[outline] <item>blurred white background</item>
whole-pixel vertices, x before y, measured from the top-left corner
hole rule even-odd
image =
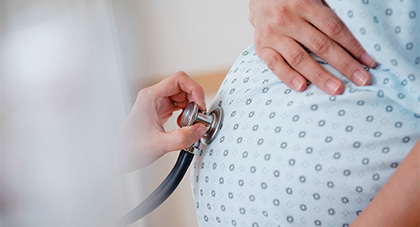
[[[219,74],[227,71],[240,52],[252,42],[253,30],[248,20],[248,1],[238,0],[195,1],[191,0],[164,1],[158,0],[84,0],[1,0],[1,9],[1,161],[1,226],[112,226],[112,217],[126,212],[143,200],[167,175],[175,162],[178,152],[172,152],[149,167],[119,177],[117,185],[112,167],[114,155],[111,145],[139,90],[143,87],[181,70],[186,72],[198,80],[203,75]],[[177,190],[160,208],[132,226],[197,226],[188,175]],[[175,119],[170,119],[167,126],[168,130],[176,128]],[[206,93],[208,106],[214,94],[214,89]]]

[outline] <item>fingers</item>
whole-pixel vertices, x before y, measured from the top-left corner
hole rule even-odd
[[[371,68],[376,67],[377,63],[374,59],[371,58],[349,30],[347,27],[330,8],[326,5],[320,4],[315,4],[313,10],[307,11],[309,12],[305,14],[303,14],[303,18],[310,22],[310,23],[321,31],[330,38],[335,41],[339,44],[350,53],[353,57],[366,66]]]
[[[206,132],[206,128],[203,124],[199,123],[198,123],[191,126],[187,127],[180,128],[176,130],[170,132],[164,133],[161,140],[166,142],[159,144],[164,147],[161,149],[167,151],[176,150],[180,150],[188,148],[190,146],[203,136]]]
[[[300,74],[296,71],[291,68],[284,60],[282,56],[275,50],[271,48],[266,47],[261,49],[256,49],[258,56],[266,63],[268,68],[276,75],[278,75],[281,80],[289,87],[297,91],[302,91],[306,89],[307,82],[305,78]]]
[[[369,74],[357,60],[355,59],[346,51],[342,47],[309,24],[305,21],[293,21],[293,29],[286,30],[291,37],[283,36],[272,37],[264,42],[262,49],[271,49],[266,46],[272,47],[272,51],[260,51],[261,47],[256,46],[257,54],[268,64],[270,69],[275,69],[273,72],[290,87],[297,91],[305,90],[298,86],[293,86],[291,76],[286,76],[285,72],[289,71],[287,75],[292,75],[288,69],[291,68],[295,70],[301,75],[326,92],[331,95],[341,94],[344,90],[344,86],[342,82],[329,73],[311,58],[307,52],[299,45],[302,44],[331,65],[356,84],[362,86],[370,84],[371,78]],[[281,56],[291,66],[289,67],[283,62],[278,60]],[[295,74],[292,79],[300,78]],[[264,52],[264,56],[260,55]]]
[[[185,108],[188,104],[189,103],[188,100],[187,94],[183,92],[180,92],[170,97],[171,101],[172,101],[176,108],[177,109],[181,109]]]
[[[206,127],[202,124],[197,124],[169,132],[165,132],[164,124],[172,115],[175,110],[185,107],[189,101],[194,101],[205,110],[204,93],[202,87],[182,72],[178,72],[155,85],[143,89],[138,93],[136,101],[131,111],[121,135],[124,140],[124,149],[131,153],[136,153],[129,157],[131,163],[129,168],[146,166],[150,164],[167,152],[177,150],[184,149],[188,147],[204,135],[206,131]]]
[[[166,97],[171,98],[172,101],[176,101],[179,107],[185,107],[189,102],[193,101],[197,103],[200,109],[204,110],[206,108],[205,104],[205,100],[204,91],[202,87],[188,76],[185,72],[177,72],[159,83],[160,95],[162,97]]]
[[[357,85],[360,86],[369,85],[371,80],[371,76],[356,59],[355,59],[345,50],[342,47],[319,31],[315,29],[305,28],[311,26],[307,24],[303,24],[298,30],[302,29],[307,31],[305,35],[299,34],[299,31],[295,34],[302,44],[311,50],[351,80]]]
[[[294,35],[303,44],[351,80],[357,85],[362,86],[369,85],[371,81],[371,76],[363,67],[360,63],[362,63],[369,67],[374,67],[378,64],[370,57],[344,24],[329,7],[322,4],[315,4],[310,6],[312,9],[307,11],[308,13],[301,15],[308,21],[302,24]],[[307,31],[304,35],[300,32]],[[314,26],[320,30],[311,28]],[[310,19],[311,24],[307,23]]]
[[[309,55],[295,40],[288,38],[284,38],[275,43],[279,43],[276,45],[277,49],[281,50],[281,54],[284,58],[288,65],[289,66],[284,66],[284,64],[280,67],[291,67],[288,74],[294,77],[291,81],[297,78],[296,74],[290,73],[294,71],[299,72],[300,75],[305,75],[305,77],[318,87],[326,92],[331,95],[335,95],[340,94],[344,91],[344,84],[338,79],[328,72]],[[276,72],[281,73],[279,69],[279,71],[273,71],[277,76]],[[286,76],[286,80],[288,79]]]
[[[268,0],[254,1],[250,0],[250,20],[255,28],[255,47],[257,54],[281,80],[294,90],[299,91],[306,89],[306,85],[302,79],[306,79],[331,95],[341,94],[344,90],[344,86],[342,82],[324,69],[310,57],[301,44],[323,59],[359,86],[370,85],[371,77],[360,63],[364,64],[369,67],[375,67],[377,63],[370,57],[344,24],[334,13],[323,0],[272,1]]]

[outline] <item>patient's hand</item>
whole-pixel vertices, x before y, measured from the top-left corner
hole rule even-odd
[[[343,83],[325,70],[309,56],[302,46],[304,46],[323,59],[359,86],[370,85],[371,77],[361,64],[374,68],[378,64],[370,57],[344,24],[335,14],[323,0],[250,0],[250,21],[255,28],[255,48],[257,54],[282,81],[294,90],[301,91],[306,89],[306,78],[321,89],[332,95],[341,94],[344,90]]]

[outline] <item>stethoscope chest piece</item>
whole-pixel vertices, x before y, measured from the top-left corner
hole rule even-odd
[[[196,123],[203,123],[207,127],[207,131],[205,135],[201,138],[201,142],[206,145],[209,145],[216,137],[220,130],[222,126],[223,114],[222,108],[220,106],[216,106],[210,110],[208,114],[205,112],[198,110],[198,106],[195,102],[191,102],[185,109],[182,114],[180,123],[181,127],[190,126]]]

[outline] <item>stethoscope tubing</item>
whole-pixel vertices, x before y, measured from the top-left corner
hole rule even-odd
[[[176,189],[186,172],[193,159],[194,155],[200,151],[200,141],[207,145],[215,138],[222,126],[223,111],[220,105],[214,108],[208,116],[205,112],[199,112],[198,106],[195,102],[191,102],[184,110],[181,119],[181,126],[183,127],[192,125],[197,122],[203,123],[207,127],[209,127],[206,133],[202,138],[192,145],[186,150],[181,150],[176,163],[170,173],[160,185],[141,203],[128,213],[118,220],[120,226],[126,226],[142,218],[151,212],[164,202],[172,193]]]
[[[128,213],[119,219],[119,226],[125,226],[129,225],[142,218],[151,212],[155,209],[167,199],[177,187],[181,181],[187,171],[189,166],[193,159],[194,155],[184,150],[181,150],[176,163],[171,171],[165,179],[147,198]]]

